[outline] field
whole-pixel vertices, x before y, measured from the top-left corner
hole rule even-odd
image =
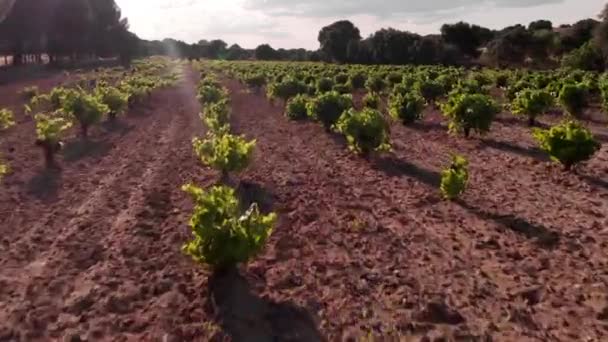
[[[1,85],[0,107],[14,110],[16,125],[0,133],[0,154],[11,170],[0,182],[0,341],[96,340],[121,341],[201,341],[229,339],[237,341],[407,341],[411,340],[504,341],[602,341],[608,336],[608,121],[597,97],[592,97],[580,120],[602,145],[591,158],[567,172],[538,147],[525,120],[502,108],[487,135],[465,138],[448,132],[448,123],[438,104],[426,104],[422,119],[408,125],[389,119],[391,151],[361,156],[351,152],[344,137],[311,120],[289,120],[281,96],[270,102],[265,91],[272,88],[270,77],[296,68],[336,74],[349,71],[312,64],[195,63],[162,61],[177,80],[160,86],[114,121],[93,126],[84,140],[75,126],[68,130],[54,168],[45,167],[41,149],[35,146],[36,121],[22,110],[27,101],[19,94],[25,86],[37,85],[42,94],[61,84],[76,82],[79,75],[64,73]],[[258,204],[263,213],[275,212],[278,219],[264,249],[236,270],[220,273],[194,261],[180,249],[191,237],[192,200],[180,188],[190,181],[204,189],[221,182],[221,173],[200,163],[192,148],[192,137],[203,136],[208,129],[199,117],[201,74],[218,82],[229,98],[231,132],[256,140],[251,162],[243,172],[232,175],[240,201]],[[455,152],[468,160],[469,183],[464,193],[450,202],[439,191],[442,174]],[[556,106],[537,117],[537,127],[559,124],[563,115]],[[245,85],[246,69],[266,74],[267,85],[257,89]],[[361,110],[366,89],[349,89],[355,107]],[[506,103],[505,90],[490,86],[491,97]],[[390,106],[387,92],[380,92],[382,113]],[[98,78],[91,70],[82,74]]]

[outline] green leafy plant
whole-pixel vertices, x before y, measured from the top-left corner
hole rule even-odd
[[[455,155],[453,156],[451,165],[441,172],[441,177],[440,190],[444,198],[450,200],[457,199],[465,190],[468,183],[469,176],[468,171],[468,161],[462,156]]]
[[[380,94],[386,87],[387,85],[383,78],[379,75],[371,75],[367,80],[365,83],[365,86],[369,92],[376,94]]]
[[[40,113],[35,115],[36,129],[37,139],[35,144],[42,148],[44,153],[45,163],[47,167],[51,167],[55,165],[54,158],[55,153],[61,149],[61,140],[64,132],[72,126],[71,122],[65,118],[57,115],[51,115]]]
[[[288,78],[279,82],[270,84],[268,88],[268,98],[273,99],[278,98],[283,100],[286,104],[287,100],[297,95],[301,94],[305,94],[308,92],[308,88],[306,84],[301,81],[292,78]]]
[[[398,93],[391,96],[389,100],[389,113],[394,119],[399,120],[405,125],[413,123],[417,120],[421,119],[421,115],[425,105],[424,99],[416,93],[411,92],[411,93],[400,94]]]
[[[605,111],[608,111],[608,77],[603,77],[599,80],[598,85],[600,92],[603,107]]]
[[[266,83],[266,78],[264,74],[258,73],[252,73],[254,74],[249,74],[245,77],[244,81],[250,89],[252,89],[256,92],[258,92]]]
[[[1,109],[0,112],[0,130],[4,130],[9,128],[15,125],[14,116],[12,111],[8,109]]]
[[[218,133],[223,132],[228,130],[227,127],[229,125],[231,113],[227,97],[217,102],[211,103],[206,106],[203,111],[203,120],[211,132]]]
[[[323,77],[324,78],[320,78],[316,83],[316,86],[318,93],[325,93],[330,91],[333,89],[334,83],[332,79],[331,78]]]
[[[78,121],[80,125],[81,136],[85,139],[88,135],[88,131],[90,126],[100,121],[105,113],[109,113],[109,107],[100,101],[100,99],[81,90],[79,91],[69,93],[62,101],[61,111],[66,115],[72,117]]]
[[[239,172],[245,169],[249,164],[253,154],[253,150],[256,144],[256,140],[247,141],[242,137],[226,133],[224,134],[217,134],[209,132],[205,139],[193,138],[193,147],[196,154],[200,159],[203,164],[211,167],[221,172],[223,180],[227,180],[230,172]]]
[[[601,145],[593,136],[591,132],[579,123],[573,120],[568,120],[547,130],[541,129],[534,129],[533,134],[534,138],[538,141],[540,148],[548,153],[551,159],[562,164],[566,170],[570,170],[575,164],[589,159],[600,149]]]
[[[363,106],[367,108],[376,109],[378,109],[380,105],[380,98],[377,94],[369,93],[363,97]]]
[[[365,73],[361,71],[356,71],[352,73],[351,73],[349,77],[349,82],[351,86],[352,89],[360,89],[364,88],[367,80],[367,77]]]
[[[441,106],[442,113],[450,120],[449,129],[451,133],[463,132],[465,137],[469,137],[471,129],[482,135],[488,132],[494,119],[495,115],[499,112],[499,108],[490,96],[479,94],[466,94],[452,94],[446,103]]]
[[[104,87],[98,87],[96,90],[96,94],[100,101],[108,107],[108,119],[113,120],[127,108],[128,104],[128,94],[123,93],[121,90],[115,87],[106,86]]]
[[[297,96],[289,100],[287,103],[285,114],[289,119],[296,120],[301,120],[307,118],[307,109],[306,107],[309,100],[306,96],[302,95],[297,95]]]
[[[361,111],[357,111],[351,108],[350,110],[343,112],[335,126],[336,130],[345,136],[351,150],[366,156],[372,151],[383,151],[390,150],[389,133],[389,128],[383,116],[379,111],[369,108],[365,108]]]
[[[565,83],[562,87],[559,93],[558,99],[560,104],[568,114],[574,117],[580,117],[584,108],[586,107],[587,103],[586,96],[587,98],[587,88],[583,84]]]
[[[352,91],[351,87],[347,84],[335,84],[333,88],[333,91],[335,91],[341,94],[350,94]]]
[[[336,92],[330,92],[320,95],[307,103],[307,111],[309,116],[322,123],[327,131],[329,131],[339,118],[344,111],[352,107],[352,98],[348,95],[342,95]]]
[[[441,83],[437,81],[428,79],[424,79],[416,83],[416,88],[424,98],[428,102],[426,103],[432,104],[436,99],[445,94],[445,90]]]
[[[546,112],[554,103],[554,98],[550,93],[544,90],[529,89],[525,89],[519,92],[518,92],[516,97],[513,101],[511,105],[514,114],[523,115],[527,115],[529,125],[531,126],[535,125],[535,121],[536,117]]]
[[[225,90],[219,87],[212,85],[205,84],[201,84],[198,89],[198,93],[197,98],[201,105],[204,106],[214,103],[218,102],[227,97],[227,94]]]
[[[209,265],[217,271],[221,271],[235,266],[239,263],[247,262],[261,251],[272,232],[277,218],[276,214],[261,215],[256,203],[252,204],[243,214],[234,190],[228,187],[213,187],[207,191],[189,183],[181,188],[190,195],[194,202],[194,210],[189,222],[194,238],[183,246],[183,251],[197,262]]]

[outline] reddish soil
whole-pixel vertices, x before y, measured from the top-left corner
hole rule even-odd
[[[196,77],[189,72],[178,87],[156,91],[144,106],[120,119],[120,125],[98,127],[86,145],[73,135],[59,159],[60,172],[43,171],[41,153],[33,144],[33,124],[26,120],[2,134],[1,151],[13,169],[0,186],[0,341],[96,340],[115,341],[205,341],[230,337],[236,341],[282,341],[357,340],[374,335],[379,340],[395,340],[399,337],[453,338],[457,340],[540,341],[604,340],[608,334],[608,151],[606,147],[575,173],[565,173],[535,148],[525,124],[503,115],[486,138],[466,140],[449,136],[438,112],[429,111],[423,122],[411,127],[392,125],[393,152],[366,160],[349,153],[341,137],[325,133],[319,123],[287,121],[279,106],[271,106],[263,96],[248,93],[235,81],[226,81],[232,97],[234,130],[257,140],[254,164],[240,176],[243,201],[259,201],[263,210],[277,211],[280,220],[264,253],[239,271],[214,276],[181,253],[180,247],[189,237],[188,220],[192,204],[179,187],[190,180],[204,187],[217,182],[218,174],[201,166],[191,152],[190,138],[203,132],[194,95]],[[438,193],[439,173],[456,151],[470,160],[471,184],[461,201],[442,202]],[[600,124],[589,124],[606,141],[608,133]],[[541,123],[557,120],[546,116]]]

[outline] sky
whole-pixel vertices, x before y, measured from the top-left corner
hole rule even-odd
[[[169,37],[192,43],[204,39],[222,39],[229,44],[236,43],[245,48],[255,48],[258,44],[268,43],[277,48],[297,48],[318,49],[317,37],[319,30],[337,20],[349,19],[361,30],[361,36],[366,37],[381,28],[392,28],[424,34],[438,33],[442,24],[464,21],[495,29],[519,23],[525,24],[538,19],[549,19],[556,25],[575,22],[585,18],[596,17],[604,6],[604,0],[395,0],[373,1],[344,0],[146,0],[116,0],[126,18],[130,20],[131,30],[144,39],[161,39]]]

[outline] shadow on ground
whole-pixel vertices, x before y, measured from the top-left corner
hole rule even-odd
[[[44,168],[46,169],[41,169],[28,181],[27,186],[27,192],[35,197],[39,199],[46,200],[51,200],[56,198],[59,186],[61,179],[61,170],[57,168]]]
[[[104,140],[99,141],[85,140],[76,140],[68,143],[63,147],[62,152],[65,162],[75,162],[88,157],[100,157],[104,156],[111,150],[112,146],[108,141]]]
[[[373,159],[371,165],[376,169],[391,177],[401,177],[405,176],[413,178],[429,186],[436,188],[440,187],[441,178],[440,174],[434,171],[423,168],[416,165],[392,156],[384,156]]]
[[[214,306],[217,322],[224,332],[235,342],[242,341],[324,341],[311,314],[306,310],[288,302],[278,303],[258,296],[253,292],[249,283],[235,268],[222,272],[217,272],[209,280],[209,292]]]
[[[264,187],[257,183],[245,181],[241,181],[238,186],[236,192],[240,202],[242,208],[249,208],[253,203],[257,203],[259,208],[262,213],[266,214],[272,212],[274,204],[274,195]]]
[[[537,148],[531,148],[523,147],[513,144],[507,142],[490,139],[482,139],[483,147],[487,147],[502,151],[509,153],[516,154],[525,157],[531,158],[537,160],[541,162],[547,162],[551,161],[550,157],[543,151]]]
[[[503,227],[532,240],[536,244],[540,247],[550,249],[557,247],[560,241],[560,237],[558,233],[538,224],[533,223],[523,218],[510,214],[502,214],[490,212],[483,209],[468,204],[462,200],[457,200],[456,203],[483,220],[493,221]]]

